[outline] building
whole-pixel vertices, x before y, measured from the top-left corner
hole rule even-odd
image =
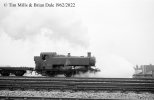
[[[151,65],[141,65],[140,68],[137,64],[136,67],[134,68],[135,70],[135,75],[134,73],[133,78],[154,78],[154,65],[150,64]]]

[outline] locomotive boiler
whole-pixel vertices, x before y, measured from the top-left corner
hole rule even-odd
[[[63,74],[67,77],[70,77],[77,74],[81,73],[85,73],[89,71],[91,71],[92,72],[96,70],[92,67],[94,67],[96,62],[95,57],[93,57],[91,56],[91,52],[88,52],[86,57],[82,56],[71,56],[71,55],[69,52],[68,55],[59,55],[55,52],[44,52],[40,53],[40,56],[34,56],[35,66],[35,71],[40,74],[46,76],[46,75],[49,76],[53,76],[61,74]]]

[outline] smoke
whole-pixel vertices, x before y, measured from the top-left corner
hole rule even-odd
[[[0,29],[4,31],[9,36],[13,39],[17,40],[21,39],[24,40],[29,39],[34,40],[37,35],[43,33],[41,32],[45,32],[45,36],[49,38],[50,40],[55,41],[65,40],[72,46],[77,45],[75,46],[88,47],[88,41],[87,30],[80,19],[75,17],[73,10],[69,9],[49,9],[41,8],[43,9],[37,8],[39,9],[33,9],[17,8],[15,9],[9,9],[7,13],[1,10],[0,15],[4,15],[0,17]]]
[[[0,39],[0,47],[1,45],[0,54],[0,65],[21,66],[27,66],[31,67],[35,66],[34,62],[33,57],[40,54],[40,52],[55,52],[64,54],[67,52],[78,52],[78,48],[86,49],[89,45],[87,28],[84,25],[82,20],[75,14],[74,9],[70,8],[23,8],[16,8],[18,7],[11,8],[3,7],[3,5],[2,5],[4,1],[2,1],[0,7]],[[27,2],[29,1],[24,1]]]
[[[134,73],[133,65],[134,67],[134,65],[125,58],[121,56],[114,54],[110,54],[103,57],[105,59],[101,60],[103,59],[99,59],[98,63],[96,64],[100,66],[97,67],[102,71],[97,73],[96,72],[95,77],[104,77],[119,78],[131,78]],[[102,62],[103,60],[103,64],[102,66]]]
[[[133,63],[132,65],[129,61],[122,57],[114,54],[109,54],[111,55],[108,55],[103,58],[106,58],[102,60],[101,58],[99,59],[98,60],[97,64],[98,66],[96,67],[100,69],[100,72],[93,73],[91,72],[84,73],[80,73],[77,75],[74,76],[77,77],[89,77],[104,78],[132,78],[133,73],[134,75]],[[103,60],[103,64],[102,62]]]

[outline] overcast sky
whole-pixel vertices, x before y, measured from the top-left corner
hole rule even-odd
[[[42,0],[1,0],[0,5],[0,65],[21,66],[25,66],[34,67],[35,65],[33,59],[34,56],[39,55],[40,52],[56,52],[60,54],[66,54],[69,52],[73,55],[82,56],[82,55],[86,56],[89,51],[93,53],[91,54],[97,58],[96,66],[102,70],[99,76],[104,77],[131,77],[134,72],[133,68],[136,64],[140,65],[145,64],[154,64],[154,1],[152,0],[87,0],[89,1],[83,0]],[[9,7],[4,7],[4,3],[11,3],[9,2],[16,3],[21,2],[30,3],[57,3],[61,2],[64,3],[68,2],[71,3],[75,3],[75,7]]]

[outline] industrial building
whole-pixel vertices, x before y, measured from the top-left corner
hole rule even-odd
[[[135,75],[134,73],[133,78],[154,78],[154,65],[150,64],[151,65],[142,65],[140,66],[136,65],[135,69],[134,67],[135,71]]]

